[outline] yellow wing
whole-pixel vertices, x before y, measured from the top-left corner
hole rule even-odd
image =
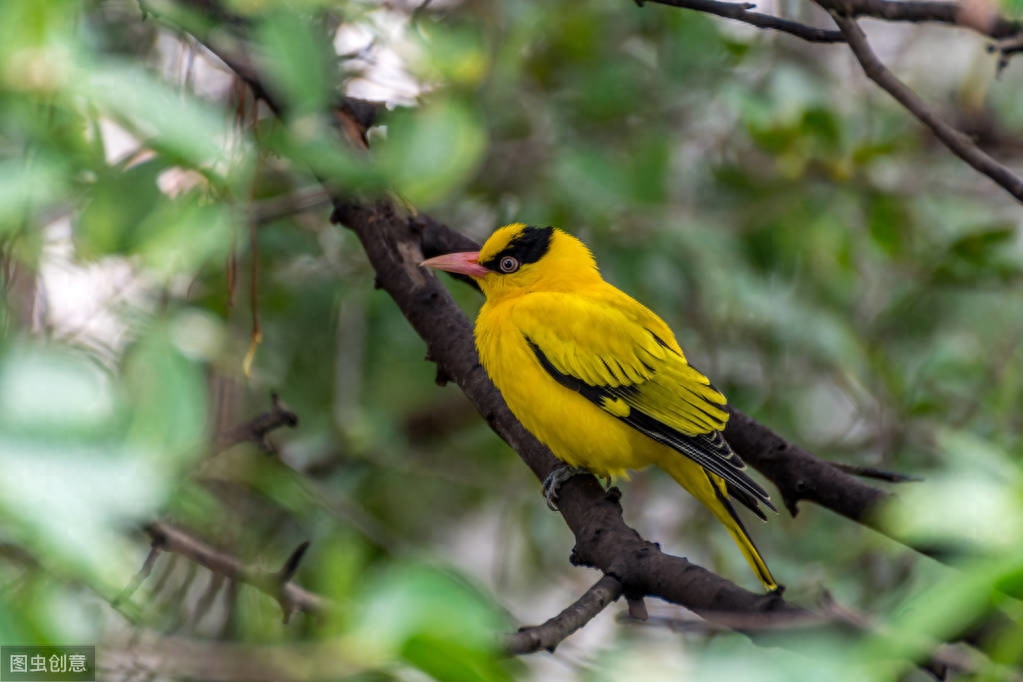
[[[700,372],[690,366],[667,325],[644,306],[609,286],[609,290],[596,297],[567,293],[535,292],[517,301],[514,316],[540,366],[560,384],[575,391],[611,415],[653,439],[681,453],[724,480],[738,500],[758,513],[754,499],[774,508],[766,491],[744,473],[745,466],[720,434],[727,421],[726,399]]]

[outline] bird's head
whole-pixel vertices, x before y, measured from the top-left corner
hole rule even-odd
[[[478,251],[447,254],[424,261],[421,265],[473,277],[489,301],[539,291],[571,291],[600,277],[594,258],[588,248],[576,237],[552,227],[533,227],[518,222],[497,229]]]

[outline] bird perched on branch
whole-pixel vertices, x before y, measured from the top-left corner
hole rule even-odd
[[[626,470],[656,465],[667,472],[724,524],[764,586],[771,591],[779,588],[728,498],[732,497],[766,521],[760,503],[775,511],[767,492],[747,475],[744,464],[720,433],[728,420],[725,397],[699,371],[690,366],[672,331],[657,315],[604,280],[589,249],[574,236],[553,227],[533,227],[518,223],[495,230],[479,252],[451,253],[426,260],[422,265],[472,277],[487,297],[475,324],[475,340],[482,364],[518,420],[568,466],[557,469],[544,484],[550,504],[562,482],[582,469],[602,477],[626,477]]]

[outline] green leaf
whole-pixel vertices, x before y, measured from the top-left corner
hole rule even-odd
[[[868,224],[870,236],[874,242],[882,251],[890,256],[898,256],[905,252],[908,241],[908,234],[913,229],[912,216],[902,198],[889,194],[875,194],[870,203]]]
[[[19,345],[7,349],[0,358],[0,483],[0,519],[15,541],[31,551],[52,571],[84,578],[102,593],[112,597],[137,569],[122,530],[153,514],[170,493],[183,464],[195,453],[204,433],[205,409],[202,379],[195,367],[183,359],[155,328],[131,355],[131,380],[122,386],[116,377],[101,370],[82,354],[55,346]]]
[[[401,658],[441,682],[495,682],[512,679],[509,673],[502,668],[498,660],[493,654],[469,647],[459,641],[438,637],[425,631],[414,635],[407,640],[401,650]]]
[[[954,241],[947,250],[949,254],[965,262],[975,265],[985,265],[991,262],[996,256],[999,250],[1006,247],[1008,243],[1014,239],[1017,231],[1015,227],[1007,225],[981,229],[970,233]]]
[[[1007,14],[1016,17],[1023,15],[1023,0],[1001,0],[1002,5]]]
[[[486,76],[489,66],[487,53],[480,34],[480,27],[472,25],[452,26],[448,23],[428,24],[420,23],[418,27],[421,40],[417,57],[421,58],[420,75],[429,81],[449,83],[455,86],[471,87],[476,85]]]
[[[803,113],[802,122],[803,130],[812,135],[822,143],[822,147],[830,152],[838,149],[841,139],[841,126],[835,114],[829,109],[817,106],[808,109]]]
[[[507,624],[497,608],[482,594],[455,576],[435,568],[413,564],[393,566],[373,579],[363,590],[363,608],[355,631],[381,653],[404,651],[412,640],[448,643],[452,647],[462,647],[477,654],[496,651],[499,634],[506,631]],[[418,645],[413,645],[412,650],[418,651]]]
[[[180,273],[191,274],[208,261],[223,259],[229,250],[232,231],[237,229],[235,214],[226,203],[206,203],[194,192],[172,200],[162,201],[138,226],[139,239],[136,250],[150,270],[158,275],[169,276]]]
[[[124,122],[142,136],[143,143],[165,153],[172,159],[194,168],[211,169],[219,163],[226,163],[224,146],[230,132],[225,116],[211,105],[191,96],[187,96],[156,78],[146,70],[113,62],[100,62],[89,65],[83,65],[68,89],[68,95],[84,97],[102,111]],[[247,152],[245,147],[232,150],[236,157]]]
[[[420,109],[399,111],[387,119],[387,141],[377,150],[380,167],[395,189],[414,204],[424,206],[439,202],[468,179],[480,160],[486,144],[485,134],[475,114],[469,107],[455,99],[441,98],[430,102]]]
[[[995,281],[1005,282],[1023,277],[1023,266],[1011,243],[1016,237],[1016,227],[997,225],[982,228],[969,233],[955,240],[946,248],[943,258],[934,271],[933,278],[938,284],[966,284],[973,285],[980,282]]]
[[[0,235],[18,229],[34,218],[36,212],[62,197],[67,190],[69,185],[66,176],[66,170],[61,163],[54,159],[42,156],[37,156],[30,160],[10,160],[0,161]]]
[[[264,63],[270,79],[269,86],[273,92],[282,92],[288,104],[288,113],[291,118],[304,114],[321,114],[334,91],[334,78],[338,70],[331,65],[334,54],[322,31],[315,30],[306,17],[293,10],[281,7],[269,13],[259,25],[258,38],[264,52]]]
[[[166,165],[155,159],[124,170],[114,167],[107,168],[97,180],[90,200],[80,217],[75,234],[80,253],[87,258],[96,258],[113,254],[126,255],[133,253],[141,236],[139,232],[140,226],[151,211],[165,198],[161,193],[157,184],[157,177],[166,169]]]

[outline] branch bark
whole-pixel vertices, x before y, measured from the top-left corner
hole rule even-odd
[[[217,436],[215,445],[217,451],[221,451],[243,442],[253,441],[262,451],[269,453],[275,452],[273,444],[268,438],[271,431],[284,427],[293,428],[297,426],[299,421],[299,417],[281,401],[276,393],[271,393],[271,409]]]

